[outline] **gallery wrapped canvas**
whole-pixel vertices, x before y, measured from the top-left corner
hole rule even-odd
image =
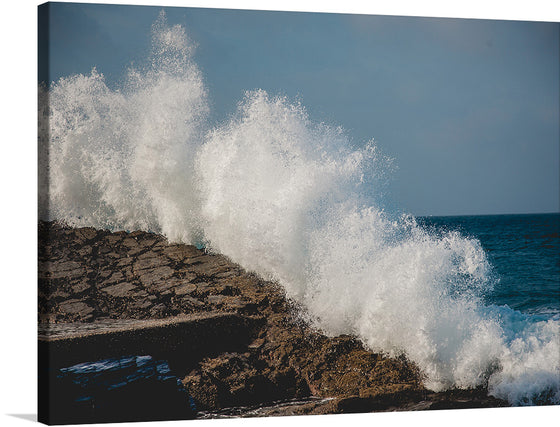
[[[559,23],[69,3],[39,5],[39,218],[38,277],[39,421],[49,424],[150,421],[547,405],[560,404],[560,341],[559,86]]]

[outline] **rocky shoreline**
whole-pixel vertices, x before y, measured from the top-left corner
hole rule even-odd
[[[284,294],[280,287],[245,271],[222,255],[208,253],[193,246],[169,243],[163,236],[147,232],[113,232],[88,228],[71,228],[58,223],[39,222],[39,324],[42,329],[60,323],[93,324],[115,320],[148,320],[200,314],[226,314],[246,319],[247,341],[232,350],[203,354],[186,363],[188,349],[167,354],[171,367],[179,377],[201,413],[217,413],[225,408],[252,407],[271,408],[258,412],[249,412],[247,416],[285,415],[508,406],[506,402],[487,395],[484,389],[451,391],[435,393],[423,388],[421,375],[416,366],[405,358],[390,358],[369,351],[353,336],[328,337],[306,325],[298,314],[299,310]],[[213,328],[212,340],[224,339],[228,329]],[[278,401],[297,403],[286,405],[273,405]]]

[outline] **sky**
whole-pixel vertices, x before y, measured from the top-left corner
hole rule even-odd
[[[161,10],[165,10],[169,24],[182,24],[196,47],[194,58],[203,73],[213,111],[212,119],[218,123],[234,112],[245,91],[259,88],[303,102],[311,120],[343,128],[353,144],[360,145],[374,138],[383,153],[393,158],[397,168],[392,175],[388,189],[392,205],[415,215],[451,215],[558,212],[560,192],[560,23],[317,13],[276,12],[216,9],[55,3],[51,7],[49,34],[49,75],[41,74],[39,79],[52,81],[76,73],[89,74],[94,66],[105,76],[109,85],[117,85],[131,65],[141,63],[150,49],[150,27]]]

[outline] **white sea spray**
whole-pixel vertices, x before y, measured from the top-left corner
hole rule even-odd
[[[61,79],[50,87],[49,101],[50,113],[48,122],[50,143],[47,158],[49,163],[50,218],[62,219],[73,225],[85,225],[118,229],[146,229],[161,232],[173,240],[190,241],[197,233],[198,194],[193,181],[194,157],[204,135],[208,108],[206,91],[199,71],[191,59],[191,47],[181,26],[167,27],[163,13],[153,25],[153,48],[149,67],[139,70],[131,69],[123,86],[115,90],[108,87],[102,74],[94,68],[90,75],[75,75]]]

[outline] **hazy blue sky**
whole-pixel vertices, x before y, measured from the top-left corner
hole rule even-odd
[[[179,8],[165,8],[169,24],[182,24],[197,46],[195,59],[204,74],[214,112],[214,120],[222,120],[233,111],[246,90],[258,88],[300,99],[313,120],[342,126],[356,145],[374,138],[384,153],[394,158],[397,166],[390,189],[395,206],[417,215],[518,213],[559,211],[560,115],[559,23],[553,23],[274,12]],[[89,73],[93,66],[106,75],[109,85],[116,85],[129,64],[142,62],[150,48],[150,28],[162,7],[71,4],[52,4],[50,20],[50,81],[74,73]]]

